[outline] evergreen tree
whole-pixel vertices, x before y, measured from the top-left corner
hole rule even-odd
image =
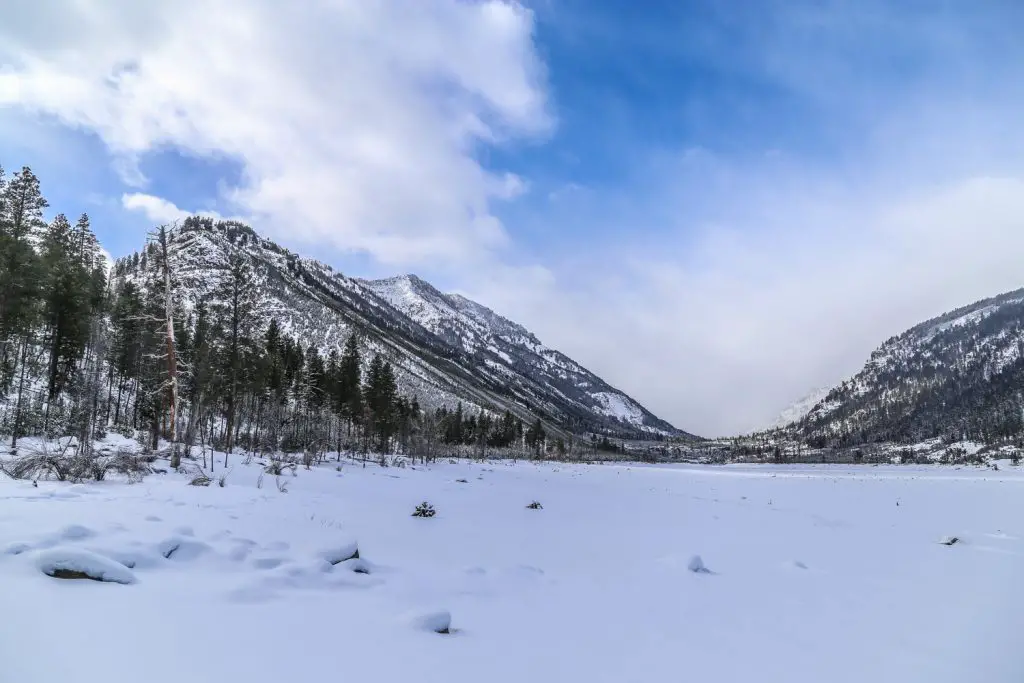
[[[349,436],[353,424],[359,420],[363,414],[363,405],[361,369],[361,357],[356,334],[352,332],[346,341],[340,363],[336,400],[349,424]]]
[[[546,434],[539,417],[527,432],[525,437],[527,445],[535,449],[535,457],[540,457],[545,442]]]

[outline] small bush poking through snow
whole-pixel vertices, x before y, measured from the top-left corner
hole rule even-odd
[[[190,486],[204,487],[208,487],[211,483],[210,477],[204,474],[201,474],[194,477],[189,483]]]
[[[284,474],[285,470],[291,470],[292,474],[294,475],[298,465],[297,459],[293,457],[280,454],[275,454],[270,457],[270,463],[265,466],[265,472],[272,475],[277,476]]]
[[[543,507],[541,503],[537,501],[532,501],[527,507],[526,505],[527,509],[535,510],[539,510],[543,509]]]
[[[417,506],[412,516],[424,518],[430,518],[436,516],[436,511],[432,505],[427,502],[424,502]]]
[[[82,579],[108,583],[131,584],[137,582],[134,573],[124,565],[113,560],[91,552],[79,549],[59,548],[40,553],[36,560],[38,568],[47,575],[59,579]]]

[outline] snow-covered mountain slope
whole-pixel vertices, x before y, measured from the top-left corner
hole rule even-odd
[[[858,375],[836,387],[796,425],[796,433],[812,441],[845,445],[881,441],[912,443],[934,438],[979,440],[987,442],[1024,435],[1024,290],[1018,290],[972,304],[925,322],[886,342],[876,350]]]
[[[656,417],[630,397],[612,387],[591,372],[563,354],[545,346],[527,329],[460,295],[442,293],[414,274],[359,283],[448,344],[461,350],[482,367],[517,385],[528,403],[551,401],[544,394],[550,394],[564,402],[583,408],[589,414],[644,433],[674,434],[674,427]]]
[[[828,395],[831,390],[830,388],[815,388],[806,395],[793,403],[783,410],[771,424],[769,429],[776,429],[785,427],[802,419]]]
[[[413,275],[372,282],[348,277],[317,261],[303,258],[254,233],[247,225],[190,217],[173,236],[172,260],[182,307],[187,311],[203,298],[215,296],[220,282],[226,277],[231,259],[241,259],[252,274],[258,328],[265,328],[274,317],[286,333],[325,352],[341,348],[351,333],[357,333],[365,350],[364,360],[376,353],[384,354],[394,365],[400,390],[429,407],[463,402],[470,408],[499,412],[508,409],[526,421],[539,417],[554,429],[577,434],[593,432],[633,438],[657,434],[685,435],[559,352],[544,347],[528,330],[463,297],[443,294]]]

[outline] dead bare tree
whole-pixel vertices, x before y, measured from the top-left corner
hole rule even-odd
[[[161,225],[156,235],[161,255],[164,285],[164,301],[166,360],[168,377],[167,382],[169,393],[169,401],[168,440],[174,443],[176,435],[176,415],[178,396],[177,360],[175,342],[173,293],[171,283],[171,268],[167,225]],[[171,467],[176,468],[180,466],[180,453],[177,448],[172,448]]]

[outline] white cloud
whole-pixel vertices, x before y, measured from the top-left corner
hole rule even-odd
[[[620,237],[581,258],[576,256],[535,275],[511,271],[480,278],[468,294],[529,325],[544,342],[558,347],[678,426],[706,435],[725,435],[767,426],[786,405],[806,394],[811,386],[831,385],[856,372],[883,340],[931,317],[973,301],[1024,286],[1024,173],[1014,177],[971,177],[892,198],[883,192],[816,193],[814,181],[759,177],[749,196],[763,197],[730,217],[675,236],[628,236],[628,227],[646,218],[632,211],[608,217],[602,227]],[[648,203],[672,202],[665,195]]]
[[[122,194],[122,206],[129,210],[142,212],[149,220],[159,224],[169,224],[182,221],[189,216],[190,212],[181,209],[168,200],[151,195],[140,193]]]
[[[266,231],[299,242],[367,252],[384,263],[413,263],[439,259],[462,259],[504,246],[508,237],[492,210],[493,202],[512,198],[526,190],[522,179],[484,169],[474,155],[479,144],[502,144],[508,137],[543,135],[553,126],[547,107],[543,66],[534,51],[532,14],[515,2],[440,0],[429,2],[330,0],[297,4],[265,0],[212,3],[194,0],[171,3],[130,0],[83,0],[74,4],[52,0],[5,12],[0,25],[0,60],[13,66],[0,71],[0,105],[20,106],[97,134],[118,157],[117,171],[133,188],[146,185],[135,161],[166,146],[239,162],[243,181],[222,197],[233,212],[249,216]],[[169,215],[169,209],[150,198],[146,209]]]

